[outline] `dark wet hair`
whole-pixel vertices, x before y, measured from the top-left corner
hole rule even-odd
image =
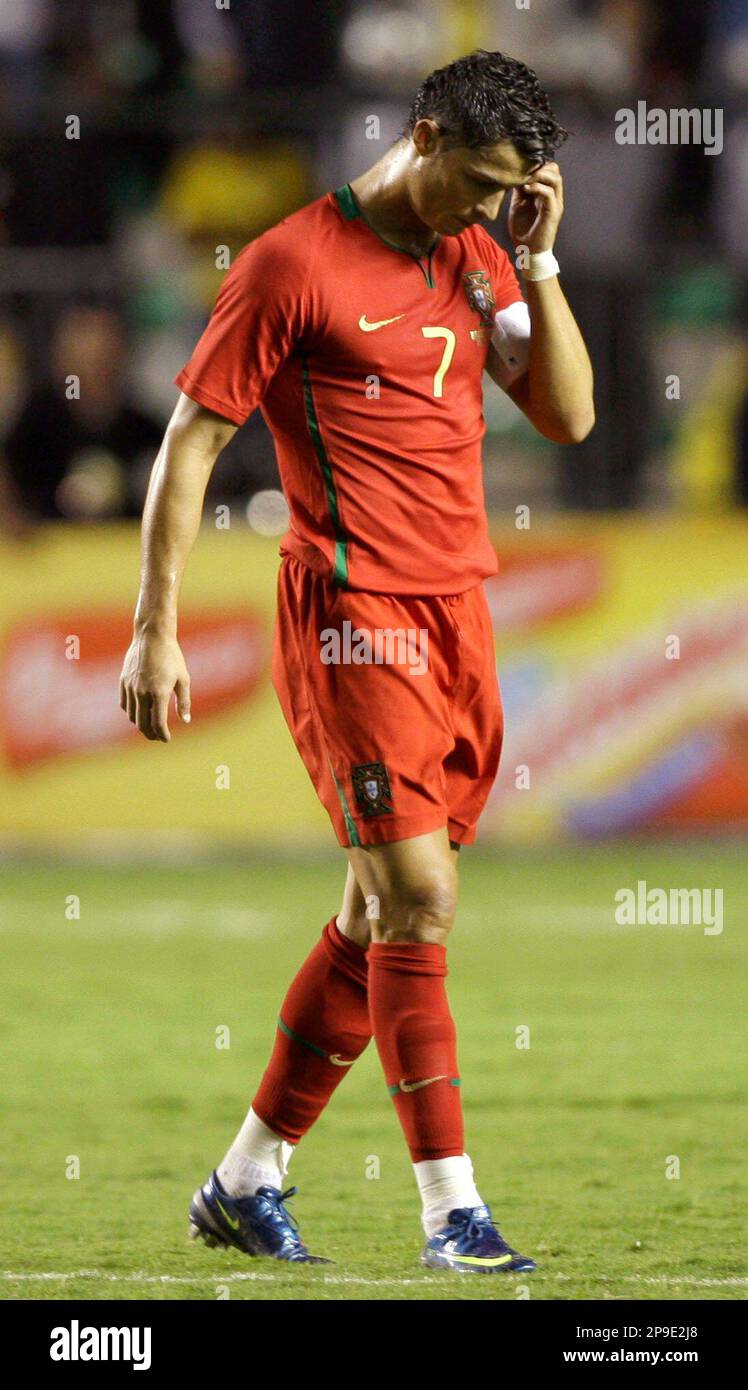
[[[434,119],[451,144],[470,148],[491,145],[504,139],[512,142],[520,154],[534,163],[549,161],[568,135],[553,116],[547,94],[540,84],[534,71],[521,62],[498,52],[478,50],[430,74],[415,93],[403,135],[410,135],[419,119]]]

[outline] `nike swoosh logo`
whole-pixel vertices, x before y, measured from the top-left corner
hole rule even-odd
[[[219,1199],[216,1198],[216,1202],[225,1219],[231,1228],[239,1231],[240,1223],[239,1219],[235,1219],[230,1216],[225,1209]]]
[[[351,1066],[356,1059],[342,1059],[339,1054],[333,1054],[329,1056],[329,1061],[336,1066]]]
[[[441,1079],[447,1079],[446,1075],[440,1075],[434,1077],[409,1083],[401,1079],[399,1083],[399,1088],[402,1092],[407,1093],[412,1092],[430,1085]]]
[[[373,322],[368,321],[365,314],[362,314],[359,320],[358,325],[361,330],[365,332],[370,332],[375,331],[404,317],[404,313],[399,315],[379,321]]]
[[[480,1267],[497,1267],[511,1262],[514,1257],[510,1254],[500,1256],[491,1258],[455,1255],[450,1253],[449,1258],[454,1261],[467,1265],[472,1265]]]

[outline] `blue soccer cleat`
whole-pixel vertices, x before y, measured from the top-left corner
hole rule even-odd
[[[486,1205],[470,1208],[455,1209],[449,1215],[448,1224],[429,1239],[421,1255],[421,1263],[433,1269],[449,1269],[461,1273],[522,1273],[535,1271],[537,1267],[533,1259],[519,1254],[506,1243],[492,1220],[490,1210]]]
[[[294,1186],[284,1192],[272,1186],[261,1186],[255,1195],[235,1199],[226,1193],[214,1171],[204,1185],[195,1192],[190,1208],[190,1236],[194,1239],[202,1239],[206,1245],[233,1247],[251,1256],[265,1256],[289,1262],[324,1264],[331,1262],[321,1257],[312,1256],[300,1238],[296,1221],[283,1204],[298,1191]]]

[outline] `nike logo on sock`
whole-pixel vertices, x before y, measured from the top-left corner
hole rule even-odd
[[[448,1078],[445,1073],[434,1077],[409,1083],[402,1079],[398,1082],[400,1091],[404,1093],[412,1092],[430,1085],[439,1080]]]
[[[336,1066],[351,1066],[356,1059],[342,1059],[339,1054],[331,1054],[329,1057],[329,1061]]]

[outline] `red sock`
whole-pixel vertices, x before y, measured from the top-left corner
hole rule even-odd
[[[464,1138],[457,1063],[455,1026],[449,1010],[444,982],[447,971],[445,947],[434,944],[372,943],[369,949],[369,1009],[372,1029],[385,1075],[414,1162],[463,1154]]]
[[[363,1052],[371,1037],[367,999],[367,952],[340,932],[333,917],[323,930],[322,936],[295,977],[282,1004],[273,1053],[251,1107],[265,1124],[288,1142],[297,1143],[315,1121],[349,1069],[349,1064]]]

